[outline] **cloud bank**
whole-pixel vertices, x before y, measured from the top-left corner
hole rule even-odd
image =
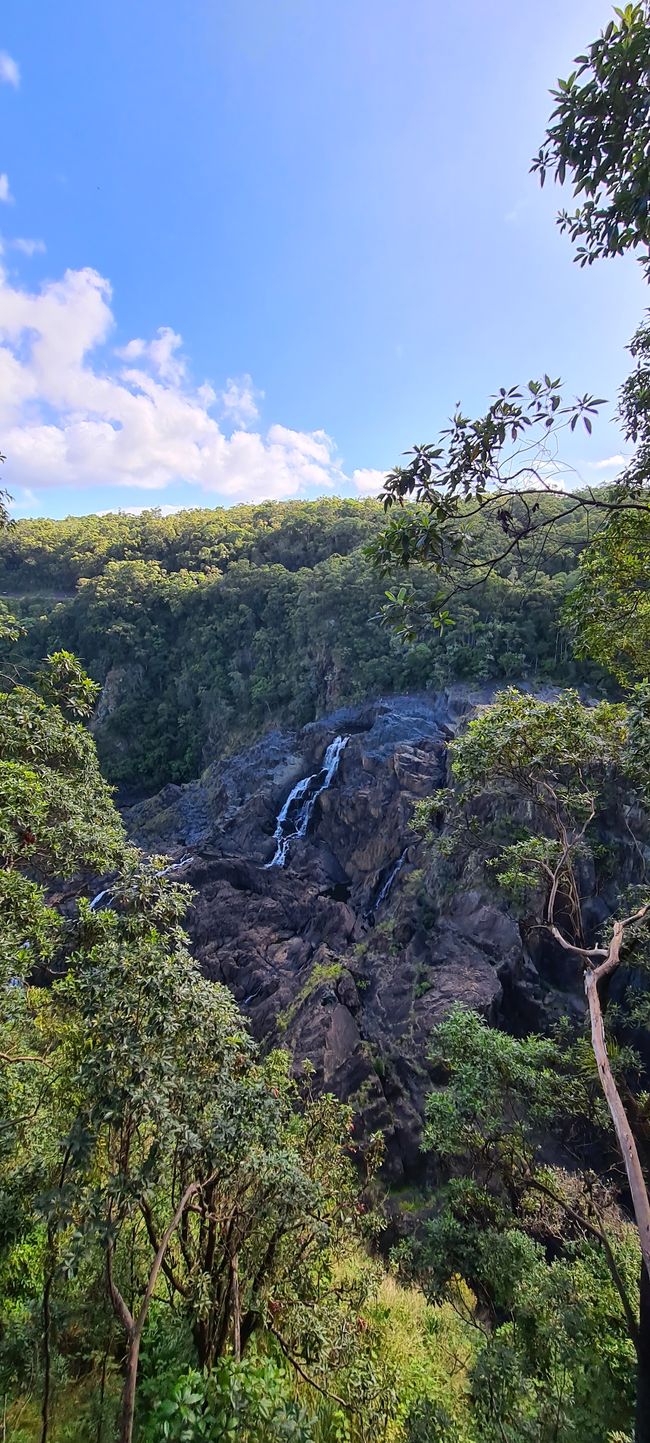
[[[274,423],[266,431],[249,429],[258,419],[257,396],[249,376],[229,380],[220,395],[207,383],[195,387],[190,379],[180,336],[165,326],[151,339],[134,338],[118,351],[108,349],[114,323],[109,282],[92,269],[68,270],[62,279],[46,283],[38,292],[20,289],[0,271],[0,433],[3,451],[8,457],[8,480],[36,492],[51,487],[130,486],[160,492],[172,482],[184,481],[210,498],[228,502],[286,498],[343,489],[366,495],[378,488],[378,472],[344,473],[331,438],[324,431],[302,432]]]

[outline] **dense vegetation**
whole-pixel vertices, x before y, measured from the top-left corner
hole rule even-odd
[[[360,1151],[353,1142],[349,1109],[292,1081],[284,1053],[259,1054],[227,990],[202,980],[181,927],[187,895],[160,858],[145,858],[128,845],[83,721],[95,699],[93,687],[68,654],[54,655],[30,686],[18,685],[0,698],[2,1085],[0,1276],[0,1386],[8,1435],[21,1443],[121,1439],[270,1443],[371,1443],[376,1437],[422,1443],[460,1443],[588,1438],[606,1443],[631,1420],[638,1327],[639,1236],[622,1209],[608,1114],[579,1038],[510,1040],[461,1012],[439,1028],[432,1045],[449,1083],[430,1100],[426,1142],[453,1177],[388,1272],[371,1254],[382,1225],[382,1190],[373,1178],[381,1140]],[[521,747],[533,747],[539,788],[548,769],[570,767],[574,790],[591,770],[611,786],[611,760],[638,763],[642,719],[621,704],[586,710],[575,696],[546,704],[511,692],[458,742],[456,767],[467,797],[507,769],[516,781]],[[548,1165],[542,1143],[549,1133],[566,1143],[571,1171]],[[520,843],[506,853],[488,848],[509,869],[526,867]],[[616,1074],[631,1080],[635,1062],[621,1052]],[[532,847],[533,867],[552,855],[552,838],[545,853]],[[108,869],[99,900],[93,876]],[[561,820],[582,804],[579,789]]]
[[[495,569],[483,589],[450,602],[454,623],[437,633],[430,627],[415,646],[407,646],[382,623],[385,586],[364,553],[364,545],[377,535],[384,515],[379,503],[335,500],[182,513],[166,519],[152,512],[136,518],[119,515],[66,520],[21,522],[0,538],[0,588],[28,627],[22,655],[34,661],[53,649],[72,650],[100,683],[107,682],[96,731],[100,757],[109,778],[133,790],[190,778],[213,755],[273,722],[303,724],[338,703],[388,691],[438,687],[455,680],[473,682],[516,677],[570,681],[599,678],[594,668],[575,661],[561,627],[561,609],[575,577],[578,557],[588,538],[583,515],[552,496],[540,498],[545,514],[560,517],[556,537],[534,568],[525,546]],[[474,526],[474,549],[479,556],[488,556],[499,528],[487,519]],[[438,587],[424,567],[414,579],[419,600],[430,613]]]
[[[259,1058],[228,991],[203,981],[188,951],[181,922],[188,895],[159,860],[140,857],[128,844],[97,764],[94,744],[80,719],[93,701],[93,689],[68,655],[53,657],[34,688],[19,686],[1,697],[0,831],[2,850],[2,1195],[0,1242],[0,1378],[5,1422],[15,1439],[33,1437],[31,1397],[37,1391],[41,1438],[132,1437],[135,1419],[146,1438],[228,1437],[312,1440],[320,1398],[331,1402],[330,1437],[346,1436],[348,1414],[360,1439],[400,1415],[388,1365],[375,1365],[372,1314],[378,1281],[359,1253],[362,1184],[373,1172],[368,1151],[360,1169],[353,1167],[349,1112],[329,1097],[298,1096],[282,1053]],[[91,903],[80,876],[111,868],[103,906]],[[50,895],[55,878],[78,877],[65,908],[52,906]],[[75,1420],[66,1422],[67,1384],[76,1384]],[[200,1424],[209,1387],[209,1432]],[[300,1402],[298,1380],[312,1401]]]

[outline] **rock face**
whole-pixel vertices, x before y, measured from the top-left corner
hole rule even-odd
[[[362,1129],[384,1131],[388,1174],[396,1179],[417,1170],[424,1094],[431,1082],[426,1050],[431,1030],[456,1001],[474,1007],[491,1020],[517,1028],[534,1025],[557,994],[525,951],[517,924],[472,878],[458,877],[454,886],[438,887],[427,850],[409,825],[414,805],[446,782],[446,743],[475,698],[459,690],[440,696],[393,697],[341,710],[295,733],[271,732],[249,750],[209,768],[195,784],[169,787],[125,814],[133,838],[150,850],[192,855],[180,874],[196,891],[189,924],[196,952],[207,977],[226,983],[248,1016],[258,1038],[288,1046],[298,1067],[309,1058],[320,1084],[355,1105]],[[317,798],[306,837],[290,842],[285,866],[271,866],[277,815],[295,782],[320,770],[326,750],[336,736],[348,736],[331,783]],[[569,994],[561,1006],[581,1004]]]

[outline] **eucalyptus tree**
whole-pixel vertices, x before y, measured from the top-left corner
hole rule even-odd
[[[638,1355],[637,1441],[650,1437],[650,1204],[646,1164],[648,1137],[645,1096],[605,1026],[610,986],[616,972],[631,965],[641,977],[649,959],[647,927],[650,919],[650,889],[645,881],[644,852],[648,838],[647,796],[650,771],[650,698],[647,686],[638,687],[627,703],[583,704],[576,693],[566,692],[549,701],[511,689],[497,695],[492,704],[481,708],[450,746],[452,787],[420,805],[420,820],[425,824],[444,811],[446,824],[438,845],[501,887],[520,912],[525,939],[538,938],[582,971],[594,1062],[625,1179],[622,1196],[629,1194],[641,1252],[640,1323],[634,1319],[630,1330]],[[619,906],[599,928],[588,924],[583,903],[584,881],[601,849],[605,818],[617,818],[622,833],[631,837],[638,861],[638,881],[618,886]],[[629,986],[627,1006],[637,1025],[648,1024],[644,990]],[[549,1091],[548,1065],[540,1042],[537,1105]],[[570,1111],[572,1080],[567,1075],[565,1111]],[[603,1241],[610,1265],[613,1250]],[[631,1311],[628,1298],[624,1311],[629,1322]],[[472,1022],[465,1022],[471,1040]]]

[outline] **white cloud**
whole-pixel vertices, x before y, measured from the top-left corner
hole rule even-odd
[[[0,84],[4,83],[12,86],[18,88],[20,81],[20,71],[17,62],[6,51],[0,51]]]
[[[119,357],[129,360],[142,360],[149,363],[155,374],[163,381],[179,387],[186,375],[186,364],[182,357],[176,354],[182,345],[182,337],[168,327],[160,327],[154,339],[148,343],[141,339],[133,339],[124,347],[117,351]]]
[[[386,476],[385,472],[375,469],[366,468],[364,469],[358,469],[353,472],[352,479],[353,484],[359,493],[364,496],[377,496],[383,487]]]
[[[12,204],[14,199],[11,193],[10,188],[8,175],[3,172],[0,175],[0,202]]]
[[[24,238],[18,237],[8,242],[9,246],[28,257],[38,253],[45,253],[46,249],[45,243],[39,239]]]
[[[264,432],[243,430],[240,421],[230,435],[210,412],[218,398],[209,384],[193,387],[180,351],[182,338],[164,326],[150,342],[136,337],[111,358],[106,346],[114,325],[109,282],[92,269],[70,271],[36,291],[22,290],[0,271],[0,425],[3,445],[15,483],[35,489],[53,486],[129,486],[155,491],[182,480],[210,496],[230,501],[277,499],[350,487],[331,439],[324,431],[301,432],[276,424]],[[371,476],[379,486],[382,473],[356,472],[352,484],[364,494],[371,494]],[[243,395],[254,393],[240,380],[240,418]]]
[[[228,378],[226,387],[219,397],[223,417],[234,425],[246,430],[259,416],[257,397],[263,398],[263,393],[256,391],[250,375],[246,374],[238,378]]]
[[[585,464],[589,469],[596,470],[603,470],[619,468],[626,465],[630,458],[621,454],[617,454],[610,457],[594,461],[589,461]]]

